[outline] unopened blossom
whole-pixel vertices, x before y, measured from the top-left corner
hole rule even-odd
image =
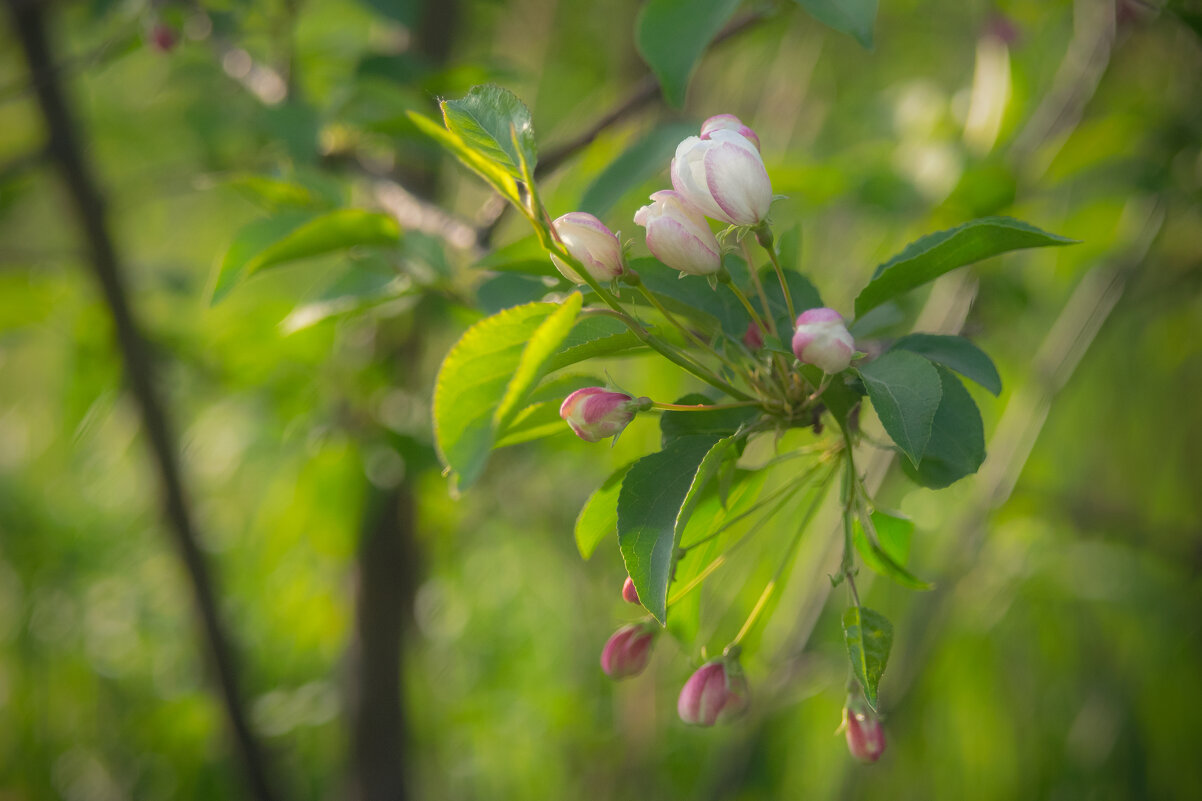
[[[751,321],[742,339],[743,344],[752,352],[760,350],[764,345],[763,331],[757,323]]]
[[[626,602],[637,605],[641,603],[632,578],[627,576],[622,588],[622,597]]]
[[[792,349],[799,361],[817,366],[830,375],[848,368],[855,350],[854,339],[848,331],[840,314],[831,308],[817,308],[805,311],[797,318],[795,331],[792,341]]]
[[[688,137],[678,145],[671,167],[671,178],[674,189],[691,205],[708,217],[741,226],[758,225],[767,217],[772,200],[771,184],[756,144],[736,131],[725,128],[717,128],[708,132],[708,138]]]
[[[619,434],[630,422],[638,411],[651,407],[651,401],[647,398],[635,398],[625,393],[610,391],[600,387],[586,387],[574,392],[563,401],[560,410],[560,415],[580,438],[590,442],[595,442]]]
[[[686,681],[678,699],[678,714],[682,721],[690,725],[709,726],[736,718],[745,712],[749,704],[749,689],[738,663],[732,660],[719,659],[703,665]]]
[[[646,229],[646,242],[653,255],[670,268],[693,275],[710,275],[718,272],[721,267],[721,248],[703,215],[684,201],[681,195],[671,190],[660,190],[651,195],[652,204],[641,207],[634,216],[634,222]]]
[[[729,130],[738,133],[755,145],[756,149],[760,150],[760,143],[758,137],[754,131],[733,114],[720,114],[708,118],[702,125],[700,131],[700,139],[709,139],[714,131],[721,130]]]
[[[862,762],[871,763],[877,761],[885,749],[886,744],[883,728],[878,717],[861,702],[857,703],[849,702],[843,711],[844,730],[849,751],[853,757]]]
[[[607,282],[621,275],[624,271],[621,245],[616,235],[595,216],[585,212],[571,212],[560,217],[552,222],[552,227],[569,254],[582,264],[591,276],[598,282]],[[555,254],[551,254],[552,261],[561,274],[570,281],[577,284],[586,283],[576,270]]]
[[[622,627],[610,637],[603,649],[600,660],[603,671],[612,679],[620,679],[630,677],[641,673],[649,662],[651,651],[656,635],[655,629],[646,624],[633,624]]]

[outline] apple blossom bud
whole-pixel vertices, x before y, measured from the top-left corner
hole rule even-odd
[[[642,672],[649,662],[652,647],[657,633],[655,629],[646,624],[632,624],[621,628],[611,636],[604,646],[600,660],[603,671],[612,679],[620,679],[634,676]]]
[[[767,217],[772,200],[772,188],[763,161],[755,144],[743,135],[727,128],[718,128],[708,132],[708,138],[688,137],[678,145],[670,170],[673,187],[686,201],[708,217],[736,225],[757,225]]]
[[[837,373],[847,368],[855,351],[855,342],[844,324],[842,316],[835,310],[826,307],[806,310],[797,318],[796,329],[792,341],[793,352],[801,362],[815,365],[828,374]]]
[[[163,23],[156,23],[152,28],[150,32],[150,42],[154,49],[163,53],[167,53],[173,49],[176,43],[176,38],[175,31],[169,26]]]
[[[639,605],[640,603],[639,597],[632,578],[628,576],[625,580],[622,589],[622,596],[625,601],[632,604]]]
[[[568,252],[585,267],[589,274],[598,282],[607,282],[623,274],[624,270],[621,245],[617,237],[594,215],[584,212],[570,212],[553,221],[552,228]],[[551,258],[555,266],[564,277],[576,284],[586,283],[577,271],[553,253]]]
[[[849,701],[843,712],[844,730],[849,751],[853,757],[862,762],[869,763],[876,762],[885,749],[885,737],[879,718],[862,702]]]
[[[709,726],[734,719],[745,712],[749,704],[749,689],[740,667],[735,660],[721,659],[704,664],[688,679],[681,691],[678,701],[678,714],[682,721],[690,725]]]
[[[647,398],[634,398],[628,394],[610,391],[600,387],[587,387],[574,392],[565,399],[560,408],[560,415],[580,438],[590,442],[595,442],[619,434],[630,422],[638,411],[649,408],[652,402]]]
[[[751,322],[742,340],[744,345],[753,352],[760,350],[764,345],[763,332],[755,322]]]
[[[711,134],[717,130],[731,130],[741,135],[755,145],[756,149],[760,150],[760,143],[758,137],[754,131],[743,123],[739,118],[731,114],[720,114],[708,118],[702,125],[700,131],[700,138],[704,140],[711,138]]]
[[[721,267],[721,249],[705,218],[675,191],[662,190],[651,194],[652,204],[641,207],[634,216],[634,222],[646,229],[646,243],[651,252],[663,263],[673,269],[693,275],[710,275],[718,272]]]

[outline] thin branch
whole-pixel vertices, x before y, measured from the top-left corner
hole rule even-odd
[[[157,466],[162,486],[164,513],[191,583],[209,660],[217,681],[234,742],[242,761],[252,796],[260,801],[271,801],[278,797],[268,773],[261,747],[249,727],[242,703],[233,651],[221,620],[208,567],[199,548],[193,518],[186,496],[175,454],[176,446],[155,386],[150,350],[138,327],[129,304],[115,248],[107,228],[103,200],[77,137],[59,82],[46,31],[42,4],[36,0],[8,0],[9,9],[30,70],[30,77],[49,132],[48,154],[60,171],[90,251],[90,262],[110,311],[130,386],[141,410],[142,421]]]

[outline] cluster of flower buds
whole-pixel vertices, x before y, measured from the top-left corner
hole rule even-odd
[[[612,391],[599,387],[586,387],[572,393],[563,402],[560,409],[560,415],[578,436],[588,442],[596,442],[621,433],[638,412],[650,408],[652,402],[648,397],[636,398],[625,393]]]
[[[879,718],[860,697],[849,697],[842,712],[843,719],[842,726],[850,754],[859,761],[867,763],[876,762],[885,750],[885,740],[883,728]]]

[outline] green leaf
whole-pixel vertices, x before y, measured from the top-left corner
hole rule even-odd
[[[645,347],[639,338],[621,321],[610,317],[586,317],[578,321],[569,334],[563,341],[559,349],[550,359],[547,366],[548,373],[588,359],[607,357]]]
[[[565,299],[536,331],[526,346],[511,380],[494,414],[494,426],[497,431],[504,431],[533,387],[545,374],[547,362],[569,333],[581,308],[583,300],[581,293],[574,292]]]
[[[473,264],[476,269],[503,272],[525,273],[543,276],[559,276],[542,244],[536,236],[532,235],[517,240],[499,248],[493,250]]]
[[[358,246],[380,246],[395,245],[400,241],[401,231],[396,221],[386,214],[350,209],[345,209],[316,216],[297,212],[287,212],[253,222],[239,230],[220,264],[210,302],[214,304],[223,298],[239,283],[262,269]]]
[[[290,208],[318,208],[326,205],[327,201],[302,184],[269,176],[247,173],[232,175],[227,181],[228,185],[270,212]]]
[[[727,437],[735,433],[743,424],[752,420],[760,414],[760,410],[755,407],[738,407],[738,408],[709,411],[663,411],[660,422],[661,434],[661,447],[665,448],[675,440],[684,437],[701,435],[713,437]],[[710,405],[715,401],[699,393],[691,393],[676,400],[675,404],[686,405]]]
[[[795,0],[815,19],[840,32],[852,35],[865,49],[871,49],[873,44],[873,31],[878,5],[877,0]]]
[[[996,396],[1001,393],[1002,385],[1000,376],[990,357],[964,337],[927,334],[910,334],[899,339],[891,346],[891,350],[904,350],[922,355],[932,362],[945,366],[974,381]]]
[[[586,189],[577,208],[601,217],[631,189],[661,173],[674,154],[677,144],[688,136],[697,134],[697,126],[690,123],[671,123],[654,128],[639,140],[625,149],[619,157],[609,164]]]
[[[478,174],[500,194],[512,203],[517,204],[521,203],[515,180],[509,172],[480,153],[456,134],[445,129],[432,120],[414,111],[406,111],[407,116],[417,129],[437,142],[467,167]]]
[[[892,625],[882,614],[868,608],[854,606],[847,609],[843,616],[844,635],[853,674],[862,687],[868,703],[875,709],[877,705],[878,686],[889,656],[893,637]]]
[[[434,393],[434,416],[436,443],[442,462],[457,474],[459,488],[467,488],[478,478],[496,438],[498,420],[504,425],[506,415],[514,415],[525,394],[537,379],[543,367],[537,356],[553,351],[559,344],[555,336],[563,327],[563,320],[575,314],[571,306],[546,303],[533,303],[506,310],[473,325],[450,351],[439,370]],[[512,407],[512,411],[498,415],[504,397]],[[524,385],[510,391],[512,381]],[[530,357],[526,356],[527,347],[533,348]]]
[[[619,545],[629,574],[645,608],[661,623],[666,622],[666,600],[677,548],[677,521],[702,461],[719,439],[709,436],[690,436],[675,440],[663,450],[640,459],[631,467],[623,480],[617,507]]]
[[[521,163],[523,158],[532,171],[537,159],[537,148],[530,112],[522,101],[510,91],[492,84],[472,88],[465,97],[441,102],[446,128],[482,156],[504,168],[513,178],[522,179]]]
[[[671,106],[679,108],[683,105],[689,82],[697,64],[711,41],[720,31],[739,4],[739,0],[648,0],[639,13],[636,23],[636,45],[640,54],[655,74],[662,88],[665,99]]]
[[[771,265],[760,269],[759,275],[767,296],[773,319],[776,323],[782,342],[786,347],[790,347],[796,321],[789,314],[779,280]],[[823,303],[817,290],[805,276],[795,271],[783,270],[783,274],[797,315],[808,309],[822,307]]]
[[[931,435],[917,468],[907,463],[902,464],[903,469],[917,484],[932,488],[943,488],[968,475],[975,473],[985,458],[984,430],[979,411],[974,400],[957,377],[944,367],[937,367],[942,389],[940,403],[933,420]]]
[[[876,412],[887,433],[916,466],[920,461],[931,435],[932,425],[942,394],[940,377],[935,366],[921,356],[905,351],[889,351],[875,360],[864,365],[858,370]]]
[[[959,267],[1010,251],[1045,246],[1060,246],[1074,244],[1073,240],[1043,231],[1029,224],[1008,217],[988,217],[966,223],[958,227],[924,236],[909,245],[900,253],[877,268],[872,279],[855,300],[855,311],[857,318],[877,306]]]
[[[672,313],[686,317],[703,331],[715,336],[719,331],[740,340],[746,332],[750,319],[737,298],[725,286],[716,291],[710,287],[706,281],[693,277],[680,278],[680,274],[652,258],[633,259],[630,266],[639,274],[644,285],[657,294]],[[623,292],[623,300],[636,305],[645,305],[645,300],[639,292]],[[746,275],[736,276],[736,280],[746,279]]]
[[[620,468],[608,477],[602,485],[588,499],[578,515],[575,527],[575,540],[581,556],[586,560],[590,559],[600,542],[607,536],[616,535],[618,516],[617,507],[623,480],[633,463]]]
[[[859,520],[854,523],[854,543],[865,564],[880,574],[893,579],[903,586],[914,590],[927,590],[932,588],[931,584],[918,578],[904,567],[908,559],[911,538],[914,528],[913,522],[907,518],[889,514],[878,510],[873,512],[870,517],[876,540],[870,538]]]

